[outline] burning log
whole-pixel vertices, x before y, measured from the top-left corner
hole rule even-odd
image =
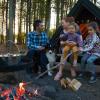
[[[1,83],[0,88],[0,100],[54,100],[56,91],[55,87],[49,86],[50,85],[44,86],[42,86],[35,84],[31,81],[32,82],[22,82],[15,86],[6,85],[2,85]]]
[[[2,89],[4,88],[0,87],[0,97],[4,100],[31,100],[26,97],[32,98],[35,97],[40,96],[37,89],[35,91],[35,89],[32,91],[28,90],[25,88],[27,85],[27,83],[23,82],[21,83],[19,83],[19,85],[13,88],[9,87],[9,88]],[[0,100],[1,100],[1,99],[0,98]]]
[[[19,96],[23,96],[25,93],[24,83],[19,83],[19,87],[17,89],[17,95]]]

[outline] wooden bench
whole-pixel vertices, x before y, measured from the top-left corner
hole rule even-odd
[[[5,62],[1,57],[0,60],[0,72],[12,72],[24,70],[29,67],[33,66],[33,61],[32,60],[28,60],[27,58],[27,60],[25,59],[21,61],[17,64],[12,65],[8,65],[7,62]]]
[[[94,63],[96,66],[96,72],[99,73],[100,73],[100,58],[97,58],[94,62]],[[80,64],[82,56],[81,58],[81,55],[78,59],[78,66],[76,68],[77,71],[80,71]],[[68,71],[70,69],[70,65],[68,65],[72,63],[69,61],[69,60],[68,58],[68,63],[67,67],[66,67]],[[86,66],[87,66],[87,65],[86,64]]]
[[[96,66],[96,72],[99,73],[100,73],[100,58],[97,58],[94,62],[94,63]],[[78,66],[76,68],[77,71],[80,71],[80,64],[82,56],[79,56],[78,61]],[[68,59],[67,64],[66,66],[68,67],[64,67],[68,70],[70,69],[70,65],[71,65],[70,59]],[[57,62],[60,61],[60,56],[63,54],[57,54]]]

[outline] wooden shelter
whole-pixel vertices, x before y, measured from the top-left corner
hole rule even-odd
[[[87,23],[92,22],[90,21],[94,21],[98,22],[98,23],[100,27],[100,8],[99,8],[95,5],[89,0],[78,0],[78,1],[69,13],[68,16],[73,16],[74,17],[76,22],[80,25],[81,32],[85,35],[87,34],[84,34],[88,32],[87,31],[86,27]]]

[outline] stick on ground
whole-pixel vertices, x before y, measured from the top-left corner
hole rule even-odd
[[[70,52],[64,60],[59,63],[55,66],[51,68],[49,69],[51,70],[47,70],[36,77],[36,79],[38,79],[43,76],[49,71],[53,70],[60,66],[60,65],[65,64],[66,61],[68,57],[72,55],[72,52]]]

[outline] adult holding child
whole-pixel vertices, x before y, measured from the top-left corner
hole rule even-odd
[[[51,42],[51,46],[56,49],[56,50],[57,53],[61,52],[60,47],[60,39],[64,37],[63,36],[67,34],[68,32],[68,28],[69,24],[75,21],[74,18],[75,17],[65,17],[61,20],[61,24],[57,29],[50,42]]]
[[[77,64],[78,55],[78,51],[82,50],[82,37],[81,39],[80,35],[77,34],[77,24],[73,22],[69,24],[68,27],[68,33],[64,35],[61,36],[60,39],[61,37],[61,42],[60,43],[62,47],[63,45],[62,51],[63,55],[61,59],[61,62],[65,59],[69,51],[72,51],[74,59],[73,62],[73,66],[71,68],[71,73],[72,77],[75,77],[76,75],[75,69],[74,68]],[[55,80],[59,80],[62,76],[63,71],[64,67],[64,64],[62,64],[59,69],[59,71],[56,75],[54,79]]]

